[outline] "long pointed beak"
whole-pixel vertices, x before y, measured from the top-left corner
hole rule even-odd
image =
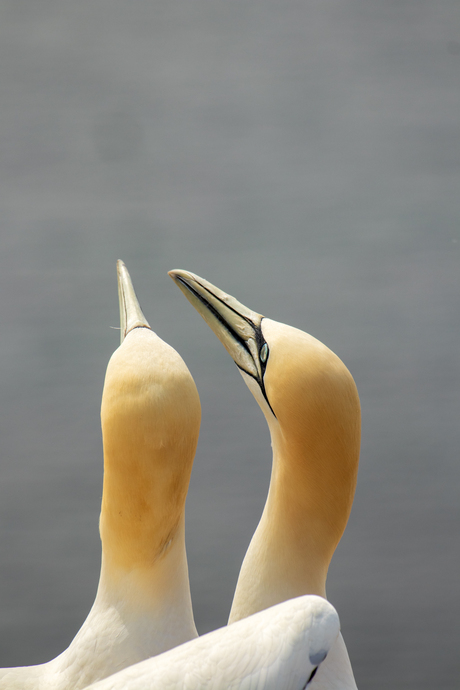
[[[222,343],[239,368],[247,373],[263,385],[263,364],[260,357],[260,350],[264,343],[260,327],[263,316],[249,309],[232,297],[202,278],[184,270],[173,270],[168,273],[190,302],[200,314]]]
[[[150,328],[150,325],[143,314],[136,296],[129,273],[123,261],[117,260],[118,291],[119,298],[120,318],[121,344],[129,332],[134,329],[141,327]]]

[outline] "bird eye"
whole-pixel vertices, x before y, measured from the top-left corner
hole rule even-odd
[[[268,357],[269,349],[267,343],[264,343],[264,344],[261,349],[260,352],[259,356],[262,363],[265,363]]]

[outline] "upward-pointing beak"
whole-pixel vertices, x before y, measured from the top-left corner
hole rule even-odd
[[[216,335],[222,343],[239,368],[254,378],[263,389],[263,375],[264,367],[260,357],[260,351],[264,343],[261,328],[263,316],[249,309],[232,297],[202,278],[184,270],[172,270],[169,274]]]
[[[150,328],[150,326],[143,314],[136,296],[129,273],[123,261],[117,260],[117,267],[118,289],[119,298],[121,343],[129,332],[134,329],[143,327]]]

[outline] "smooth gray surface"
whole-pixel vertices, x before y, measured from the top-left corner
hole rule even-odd
[[[67,646],[86,616],[95,594],[99,567],[98,519],[102,472],[99,407],[106,364],[119,339],[115,260],[122,257],[130,271],[146,317],[161,337],[178,349],[190,367],[202,398],[203,423],[187,506],[187,542],[197,624],[202,632],[225,623],[241,560],[264,503],[270,472],[270,442],[262,415],[226,352],[165,273],[179,267],[197,272],[259,312],[309,331],[338,353],[355,376],[363,406],[363,442],[357,494],[349,525],[331,565],[327,594],[338,610],[359,688],[457,688],[459,676],[459,405],[460,5],[457,0],[333,0],[266,2],[187,0],[0,0],[0,452],[0,666],[46,662]]]

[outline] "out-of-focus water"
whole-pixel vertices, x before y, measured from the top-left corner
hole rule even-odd
[[[202,431],[187,504],[187,544],[196,620],[201,633],[225,623],[239,567],[261,512],[268,486],[271,454],[266,422],[227,354],[167,276],[167,269],[185,268],[202,275],[259,312],[311,332],[343,358],[357,381],[363,409],[363,443],[356,499],[349,524],[329,570],[328,595],[337,608],[360,688],[457,688],[459,680],[459,416],[460,6],[456,0],[341,0],[262,2],[83,0],[0,0],[0,452],[0,665],[34,664],[50,659],[66,647],[85,618],[97,589],[100,552],[98,526],[102,473],[99,407],[106,364],[119,339],[115,260],[122,257],[129,268],[145,314],[158,334],[182,354],[196,380],[203,406]]]

